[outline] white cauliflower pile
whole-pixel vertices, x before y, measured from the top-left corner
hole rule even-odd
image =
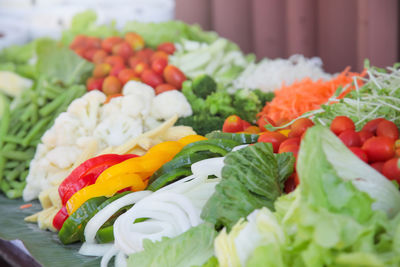
[[[259,89],[265,92],[272,92],[281,87],[285,82],[285,85],[290,85],[296,81],[299,81],[307,77],[315,81],[320,79],[327,80],[331,79],[332,75],[324,72],[322,68],[322,61],[320,58],[316,57],[308,59],[301,55],[294,55],[287,59],[283,59],[279,58],[274,60],[265,59],[258,63],[249,65],[233,83],[233,87],[228,90],[232,93],[237,90],[242,88],[255,89]]]
[[[175,115],[182,117],[190,116],[192,112],[190,105],[182,93],[175,90],[165,92],[155,96],[153,88],[137,81],[130,81],[123,87],[123,96],[111,99],[109,103],[103,104],[107,97],[101,92],[96,90],[87,93],[70,104],[67,111],[59,115],[55,121],[54,125],[44,134],[38,147],[34,158],[31,162],[26,186],[23,193],[24,200],[28,201],[38,197],[39,193],[62,180],[71,172],[75,162],[87,147],[94,143],[98,152],[108,147],[121,145],[130,139],[137,137],[144,132],[157,127],[165,120]]]

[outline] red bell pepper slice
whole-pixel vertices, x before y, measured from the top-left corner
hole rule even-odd
[[[59,194],[61,198],[63,206],[56,215],[53,220],[53,225],[57,230],[61,229],[65,221],[69,216],[65,205],[72,195],[81,189],[89,185],[94,184],[98,177],[103,171],[112,166],[134,157],[137,157],[137,155],[131,154],[122,155],[114,154],[105,154],[90,159],[84,162],[72,171],[70,175],[61,183],[58,189]]]
[[[72,195],[81,189],[85,187],[94,183],[99,175],[106,169],[114,165],[126,160],[138,156],[131,154],[124,155],[110,154],[105,154],[90,159],[84,162],[72,171],[70,175],[60,184],[58,191],[62,201],[63,205],[70,199]]]

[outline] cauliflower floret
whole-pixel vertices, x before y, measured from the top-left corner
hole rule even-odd
[[[55,121],[53,127],[46,131],[42,138],[42,142],[48,146],[53,147],[65,145],[71,145],[75,144],[77,135],[81,135],[85,134],[85,129],[81,127],[79,121],[72,117],[66,112],[60,114]]]
[[[64,169],[72,166],[75,162],[78,157],[82,152],[83,151],[75,146],[57,146],[46,154],[46,158],[49,162],[50,164],[54,165],[59,168]]]
[[[182,93],[176,90],[172,90],[160,94],[155,97],[153,101],[152,108],[152,113],[151,111],[152,116],[158,119],[168,119],[174,115],[178,115],[180,117],[186,117],[192,115],[192,111],[191,107],[186,98]]]
[[[96,139],[100,141],[100,143],[103,148],[107,146],[117,146],[125,143],[128,139],[136,137],[140,135],[143,131],[142,120],[137,118],[136,119],[128,116],[124,114],[120,113],[121,114],[115,114],[112,116],[108,117],[97,126],[93,134]]]
[[[124,86],[123,90],[123,94],[130,97],[130,99],[135,99],[133,103],[131,103],[131,105],[138,104],[136,103],[141,102],[141,108],[140,112],[143,116],[147,116],[150,112],[150,110],[152,106],[152,102],[155,96],[155,93],[153,88],[143,83],[135,81],[130,81]],[[126,103],[127,103],[129,107],[129,101],[122,100]]]

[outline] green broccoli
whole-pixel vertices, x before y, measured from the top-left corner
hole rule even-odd
[[[206,107],[208,111],[211,115],[218,115],[225,118],[226,117],[235,114],[236,110],[232,107],[232,103],[233,101],[232,97],[227,91],[223,90],[214,93],[208,96],[205,102],[206,103]]]
[[[266,102],[271,102],[275,95],[273,92],[264,92],[259,89],[252,90],[258,97],[261,102],[262,106],[265,106]]]
[[[206,74],[205,74],[198,76],[193,80],[192,85],[192,90],[195,95],[200,98],[205,99],[210,95],[216,91],[217,87],[217,85],[213,78]]]
[[[193,92],[192,87],[192,82],[190,81],[185,81],[182,86],[182,93],[183,93],[190,104],[192,108],[192,110],[194,114],[206,112],[205,109],[206,107],[205,100],[196,96]]]
[[[190,117],[179,118],[177,122],[176,121],[176,125],[180,125],[191,126],[197,134],[204,135],[215,130],[221,130],[224,122],[224,118],[208,115],[210,114],[206,114],[202,113],[204,114],[200,114],[189,116]]]
[[[264,93],[260,90],[256,90],[240,89],[234,93],[233,98],[233,107],[236,111],[235,115],[237,115],[243,119],[250,122],[254,122],[256,118],[257,113],[261,111],[266,101],[271,99],[271,95]]]

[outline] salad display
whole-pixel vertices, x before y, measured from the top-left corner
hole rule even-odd
[[[21,239],[30,255],[43,266],[222,266],[324,267],[329,266],[400,266],[400,138],[400,71],[397,65],[383,69],[371,66],[367,60],[362,73],[350,72],[349,67],[336,74],[324,73],[321,59],[296,55],[286,59],[266,59],[256,62],[253,55],[245,55],[236,44],[213,33],[182,22],[148,23],[129,22],[122,30],[113,25],[97,25],[95,12],[87,11],[75,16],[69,29],[64,31],[60,40],[38,39],[25,45],[8,47],[0,52],[0,212],[0,239]]]

